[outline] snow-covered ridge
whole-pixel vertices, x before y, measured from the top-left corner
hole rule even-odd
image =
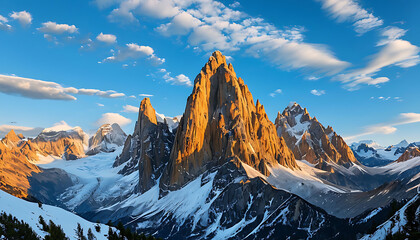
[[[414,197],[400,209],[388,220],[384,223],[380,225],[374,233],[369,235],[364,236],[361,240],[380,240],[387,239],[388,234],[392,234],[393,235],[397,233],[402,231],[404,226],[407,224],[407,218],[405,212],[409,206],[415,202],[420,198],[420,194],[418,194]]]
[[[157,121],[162,123],[166,120],[168,127],[171,131],[176,128],[178,127],[179,122],[181,119],[182,115],[177,116],[173,117],[168,117],[163,114],[156,113]]]
[[[84,230],[86,234],[89,228],[98,240],[107,239],[106,235],[108,232],[109,227],[107,225],[101,224],[100,232],[96,232],[95,227],[96,223],[90,222],[72,213],[60,208],[43,204],[41,208],[39,207],[37,203],[28,202],[24,200],[20,199],[0,190],[0,211],[14,216],[18,219],[28,223],[35,232],[35,233],[41,237],[45,237],[47,233],[43,231],[39,228],[39,216],[42,216],[47,223],[51,220],[56,224],[61,226],[64,232],[71,240],[76,239],[75,232],[78,222]]]
[[[57,132],[63,132],[72,131],[79,132],[83,130],[79,127],[78,126],[74,127],[70,126],[64,121],[61,121],[48,128],[45,128],[42,132],[42,133]]]

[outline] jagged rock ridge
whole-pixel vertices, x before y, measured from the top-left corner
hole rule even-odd
[[[277,129],[278,136],[284,138],[288,146],[293,152],[296,159],[305,160],[312,164],[316,164],[318,168],[326,170],[333,171],[332,168],[325,164],[325,162],[333,162],[338,164],[347,166],[351,163],[358,163],[352,151],[340,136],[329,126],[326,128],[314,117],[313,119],[309,114],[306,108],[302,108],[298,103],[291,103],[283,112],[281,115],[279,112],[275,122]]]
[[[117,147],[124,145],[125,140],[127,136],[118,124],[114,123],[115,124],[104,124],[97,130],[96,134],[89,139],[89,149],[86,153],[86,155],[92,155],[96,154],[100,152],[111,152],[115,151]]]
[[[161,189],[177,189],[212,167],[221,165],[233,158],[237,158],[249,165],[257,169],[264,174],[268,174],[267,165],[279,164],[293,169],[298,168],[293,155],[282,138],[277,138],[275,126],[268,118],[263,107],[258,101],[254,103],[253,97],[242,79],[237,77],[232,65],[226,63],[226,58],[218,51],[215,51],[195,79],[193,91],[188,98],[184,114],[179,124],[166,173],[161,178]]]
[[[122,153],[115,161],[114,166],[115,167],[125,163],[126,164],[120,173],[123,174],[129,174],[135,171],[139,171],[138,191],[142,192],[146,191],[156,184],[157,179],[160,177],[169,160],[169,156],[173,143],[174,135],[169,129],[166,120],[162,123],[157,121],[156,113],[150,102],[150,98],[146,98],[141,101],[138,118],[133,135],[129,135],[126,139]]]

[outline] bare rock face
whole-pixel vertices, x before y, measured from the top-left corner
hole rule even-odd
[[[162,177],[160,184],[161,189],[177,189],[200,174],[214,166],[219,166],[227,162],[229,158],[234,157],[266,174],[266,164],[279,164],[293,169],[298,168],[293,155],[282,138],[278,138],[274,124],[268,118],[263,107],[258,101],[254,103],[253,97],[242,79],[237,77],[232,65],[226,63],[226,58],[217,50],[212,55],[195,79],[193,92],[188,98],[184,114],[179,124],[171,154],[170,161],[165,173]]]
[[[275,122],[277,129],[278,136],[284,138],[287,144],[292,151],[296,159],[300,159],[305,160],[321,169],[329,171],[333,171],[325,162],[333,162],[342,165],[347,166],[351,163],[358,163],[350,148],[338,134],[329,125],[326,129],[317,119],[310,116],[307,110],[296,103],[291,103],[283,112],[281,115],[279,112]]]
[[[89,139],[89,149],[86,154],[88,155],[92,155],[96,154],[100,152],[111,152],[115,151],[117,147],[124,145],[125,140],[127,136],[118,124],[114,123],[115,124],[104,124],[97,130],[96,134]]]
[[[122,153],[116,160],[113,167],[115,167],[125,163],[125,167],[119,173],[127,175],[135,171],[139,171],[138,191],[142,193],[146,191],[155,185],[157,180],[162,174],[169,160],[170,150],[172,148],[174,136],[171,131],[170,131],[166,122],[162,123],[157,121],[155,109],[152,106],[149,98],[146,98],[141,101],[138,118],[133,135],[129,135],[126,139]]]
[[[0,189],[1,189],[15,196],[22,198],[28,198],[28,190],[30,186],[28,179],[32,174],[40,172],[40,169],[36,166],[28,161],[28,158],[18,145],[19,141],[24,138],[17,137],[12,129],[0,142]]]
[[[395,161],[399,162],[403,162],[411,159],[415,157],[420,157],[420,151],[418,147],[414,146],[412,147],[408,147],[404,153]]]
[[[13,129],[9,132],[9,133],[5,135],[5,136],[1,141],[6,147],[11,148],[18,146],[18,145],[22,139],[24,139],[23,135],[19,134],[19,136],[17,135],[16,134]]]
[[[33,141],[38,147],[42,152],[43,155],[51,155],[65,158],[67,160],[72,160],[80,158],[85,157],[85,149],[88,143],[88,137],[86,133],[84,133],[82,129],[78,127],[76,127],[70,130],[60,131],[42,131]]]

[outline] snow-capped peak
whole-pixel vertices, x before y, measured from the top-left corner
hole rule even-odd
[[[393,146],[397,147],[403,147],[403,148],[407,147],[409,144],[405,139],[403,140],[399,143]]]
[[[64,121],[60,121],[60,122],[54,124],[52,127],[46,128],[42,131],[43,133],[54,132],[71,131],[79,131],[82,129],[79,127],[72,127],[69,125]]]
[[[367,146],[377,150],[377,149],[381,149],[385,148],[374,141],[372,140],[360,140],[362,141],[352,143],[351,146],[352,149],[356,149],[362,144],[366,144]]]
[[[156,117],[158,122],[164,123],[165,118],[169,129],[172,131],[173,129],[177,128],[180,120],[182,116],[182,115],[177,116],[173,117],[168,117],[163,114],[160,114],[156,112]]]

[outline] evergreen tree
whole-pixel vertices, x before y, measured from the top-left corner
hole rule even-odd
[[[96,238],[93,233],[91,228],[88,229],[87,239],[90,240],[95,240]]]
[[[75,229],[76,237],[78,240],[87,240],[85,236],[84,237],[83,229],[80,224],[79,222],[77,225],[77,228]]]

